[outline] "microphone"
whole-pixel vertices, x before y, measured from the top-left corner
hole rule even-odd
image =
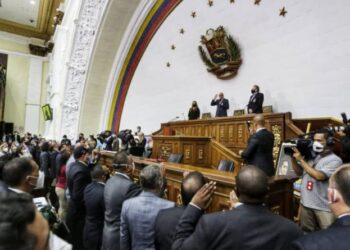
[[[175,120],[179,119],[179,116],[177,116],[168,121],[169,122],[175,121]]]

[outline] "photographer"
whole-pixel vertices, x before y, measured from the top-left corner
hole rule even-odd
[[[297,148],[293,148],[294,153],[293,156],[293,169],[298,176],[302,176],[301,195],[301,226],[304,232],[310,232],[326,228],[333,222],[334,218],[330,210],[327,197],[328,181],[329,178],[336,169],[342,164],[342,160],[332,152],[330,147],[333,143],[333,139],[329,134],[327,130],[320,130],[315,133],[313,139],[313,150],[316,154],[316,157],[312,160],[306,161]]]

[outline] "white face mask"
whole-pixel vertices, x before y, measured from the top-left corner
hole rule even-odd
[[[320,142],[316,141],[314,142],[313,143],[313,151],[317,153],[321,153],[324,149],[324,147]]]

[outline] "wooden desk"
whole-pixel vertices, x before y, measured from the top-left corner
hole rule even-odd
[[[166,169],[167,189],[167,195],[168,199],[178,203],[178,197],[180,194],[181,186],[181,182],[183,178],[183,173],[189,171],[199,171],[209,180],[216,181],[216,185],[217,187],[213,197],[213,201],[209,209],[210,212],[221,211],[228,208],[229,193],[231,192],[235,185],[235,173],[229,173],[207,168],[197,167],[185,164],[179,164],[164,162],[164,165]],[[275,213],[281,215],[292,220],[293,218],[293,182],[281,176],[269,178],[269,192],[265,204]],[[160,165],[157,162],[139,157],[133,157],[136,167],[134,174],[135,179],[138,180],[139,174],[143,167],[147,165]],[[115,153],[116,152],[102,151],[101,156],[100,163],[112,168],[112,159]]]

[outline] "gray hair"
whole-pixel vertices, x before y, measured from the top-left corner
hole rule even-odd
[[[142,169],[142,170],[140,174],[140,182],[143,189],[150,190],[154,190],[161,189],[161,188],[163,185],[163,178],[162,178],[159,166],[153,165],[149,165]]]

